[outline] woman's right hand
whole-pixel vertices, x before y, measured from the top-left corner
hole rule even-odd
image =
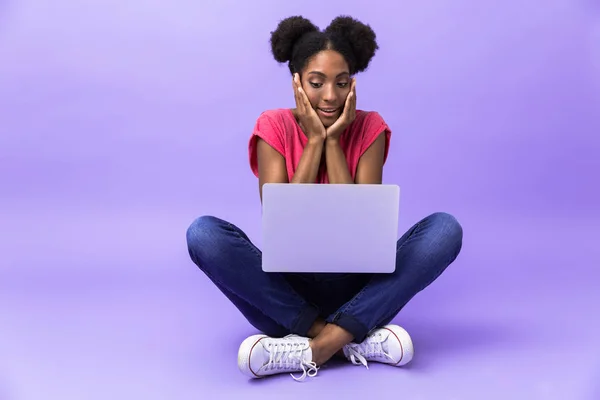
[[[326,129],[316,112],[312,107],[308,98],[301,85],[298,74],[294,74],[293,81],[292,81],[296,106],[297,116],[300,126],[308,139],[326,139]]]

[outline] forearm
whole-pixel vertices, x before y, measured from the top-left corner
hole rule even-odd
[[[324,145],[324,140],[319,138],[320,139],[310,139],[304,149],[296,171],[292,179],[291,183],[315,183],[319,169],[321,159]]]
[[[354,183],[347,164],[345,155],[338,141],[336,140],[327,139],[325,146],[326,156],[326,161],[329,183],[334,184],[350,184]]]

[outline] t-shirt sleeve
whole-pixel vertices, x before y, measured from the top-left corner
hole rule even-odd
[[[272,116],[265,112],[260,115],[256,122],[252,133],[249,142],[248,150],[249,154],[249,161],[251,169],[255,176],[258,177],[257,143],[259,138],[263,139],[268,144],[285,157],[283,130],[279,124],[277,124]]]
[[[369,112],[365,117],[363,132],[363,137],[361,149],[361,156],[369,148],[382,133],[385,135],[385,141],[384,164],[387,159],[389,151],[391,136],[391,130],[379,113],[375,112]]]

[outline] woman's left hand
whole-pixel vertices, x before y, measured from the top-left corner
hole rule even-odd
[[[347,96],[343,112],[342,113],[335,123],[330,126],[326,131],[327,139],[331,139],[336,140],[340,137],[343,131],[354,121],[356,114],[356,79],[353,77],[350,91]]]

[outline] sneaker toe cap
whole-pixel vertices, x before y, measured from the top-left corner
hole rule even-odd
[[[238,354],[238,366],[241,372],[250,377],[254,378],[258,378],[260,369],[266,364],[264,349],[260,341],[267,336],[261,335],[254,335],[244,340],[240,346]]]
[[[414,351],[412,340],[407,331],[399,326],[395,325],[388,325],[383,328],[388,332],[387,344],[388,346],[388,351],[396,363],[397,366],[402,366],[408,363],[413,359]]]

